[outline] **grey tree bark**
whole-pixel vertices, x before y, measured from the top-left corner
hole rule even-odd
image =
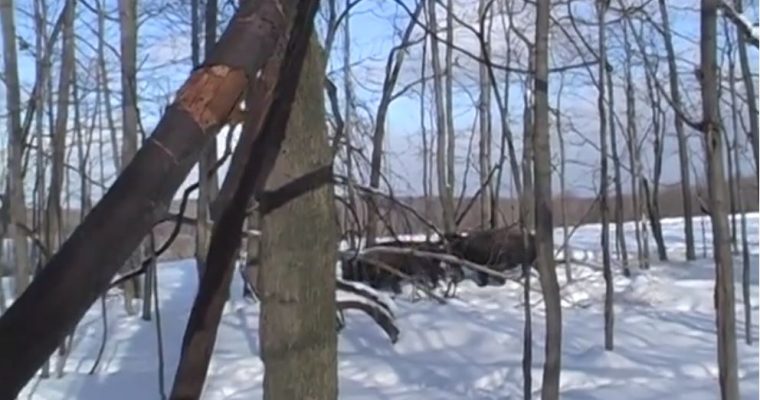
[[[337,257],[337,234],[334,221],[335,215],[332,185],[324,185],[291,200],[277,209],[264,212],[261,217],[262,230],[261,267],[258,275],[261,295],[260,335],[261,357],[265,364],[264,387],[264,399],[337,399],[337,353],[335,287],[334,270]],[[299,177],[331,164],[331,153],[324,125],[323,81],[325,62],[320,48],[314,40],[309,49],[282,148],[264,190],[277,189]],[[304,229],[304,221],[308,221],[309,229]]]

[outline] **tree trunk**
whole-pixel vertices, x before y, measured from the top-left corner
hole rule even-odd
[[[265,364],[264,387],[264,399],[337,399],[337,342],[335,322],[335,291],[334,268],[337,256],[337,233],[335,229],[332,185],[325,185],[293,199],[279,208],[262,213],[262,238],[260,284],[262,295],[260,326],[261,357]],[[324,113],[322,85],[325,63],[318,44],[313,41],[308,55],[282,150],[266,185],[266,190],[274,190],[331,163],[331,156],[325,131],[316,127],[324,127]],[[303,230],[305,220],[312,226]]]
[[[410,19],[409,23],[404,32],[400,44],[392,49],[386,63],[386,73],[383,84],[382,93],[378,106],[372,141],[371,168],[370,173],[370,187],[375,190],[379,189],[381,170],[387,113],[393,99],[393,93],[405,56],[405,49],[408,45],[413,30],[416,26],[418,16],[424,3],[419,3]],[[369,208],[366,245],[370,246],[374,244],[377,231],[377,213],[372,211],[380,206],[375,196],[370,194],[370,201],[374,204]],[[351,90],[346,90],[347,96]]]
[[[456,212],[454,195],[455,191],[455,181],[456,177],[455,168],[455,153],[456,147],[453,108],[453,47],[449,44],[454,42],[454,7],[453,0],[446,0],[446,31],[445,62],[445,105],[446,127],[446,192],[447,202],[450,209],[448,214],[451,219],[443,225],[449,229],[456,230]]]
[[[214,226],[207,261],[208,267],[204,273],[188,321],[182,344],[182,351],[171,395],[172,399],[196,399],[201,397],[202,390],[214,345],[223,308],[228,297],[234,262],[237,256],[242,237],[242,230],[252,196],[259,200],[259,211],[263,213],[278,206],[277,201],[288,202],[291,188],[287,187],[282,197],[277,193],[273,199],[263,198],[264,186],[278,156],[284,139],[292,105],[301,75],[301,69],[313,29],[313,21],[318,3],[314,1],[275,4],[283,22],[292,27],[287,43],[285,53],[273,58],[282,60],[270,107],[261,123],[247,124],[243,134],[256,137],[245,153],[245,163],[242,175],[229,202],[220,204],[223,210],[218,222]],[[268,12],[265,16],[249,15],[244,19],[269,17]],[[222,36],[220,47],[226,38]],[[279,52],[284,48],[276,45]],[[289,18],[294,12],[296,17]]]
[[[732,189],[736,192],[737,206],[740,217],[741,247],[742,261],[742,294],[744,310],[745,340],[746,344],[750,345],[753,343],[752,326],[752,310],[750,286],[751,282],[750,269],[750,255],[747,234],[747,219],[742,192],[737,178]],[[729,83],[731,102],[731,123],[733,134],[733,148],[736,153],[733,158],[734,166],[734,170],[737,177],[742,177],[742,169],[739,157],[739,135],[738,108],[736,92],[735,75],[735,63],[732,55],[729,59]],[[738,41],[741,47],[741,40]],[[738,36],[741,37],[740,31]]]
[[[26,225],[26,208],[22,167],[24,141],[20,117],[21,107],[16,40],[15,13],[13,0],[1,0],[0,5],[0,20],[2,24],[4,57],[4,76],[8,117],[7,124],[9,134],[8,179],[8,206],[10,213],[9,236],[13,242],[16,266],[14,291],[17,298],[24,291],[28,284],[31,271],[28,256],[28,242],[21,229],[20,224]]]
[[[199,186],[198,199],[196,207],[197,212],[196,237],[196,259],[199,273],[205,269],[205,257],[207,253],[211,228],[209,221],[210,206],[218,193],[219,187],[216,173],[208,174],[217,162],[217,140],[212,140],[206,146],[199,162]],[[216,42],[217,14],[217,0],[206,0],[205,9],[205,54],[210,54]],[[193,0],[194,4],[198,0]],[[235,127],[230,126],[230,130]]]
[[[714,258],[716,265],[716,319],[718,342],[718,357],[721,398],[725,400],[739,399],[735,321],[735,305],[733,268],[730,248],[726,204],[726,194],[728,190],[725,183],[722,142],[717,115],[718,110],[717,89],[718,91],[716,52],[716,20],[718,0],[701,0],[700,72],[702,96],[703,120],[702,124],[707,161],[708,185],[710,200],[710,212],[712,224]]]
[[[756,85],[754,82],[747,51],[748,43],[746,38],[737,25],[737,32],[739,39],[738,50],[742,77],[746,91],[746,99],[749,110],[750,129],[748,135],[752,148],[755,164],[755,176],[758,177],[758,149],[760,136],[758,122],[758,109],[756,93]],[[743,0],[734,0],[735,9],[740,15],[743,11]]]
[[[124,166],[128,164],[137,151],[137,133],[138,122],[136,92],[136,61],[137,29],[136,0],[119,0],[120,43],[121,57],[121,84],[122,94],[121,98],[122,128],[121,165]],[[138,277],[124,283],[124,293],[125,309],[128,315],[133,315],[137,313],[133,301],[139,294]],[[141,265],[142,247],[133,253],[123,267],[123,271],[130,271]]]
[[[483,63],[479,63],[479,97],[478,104],[479,126],[479,157],[480,183],[483,190],[480,196],[480,223],[481,229],[486,229],[490,227],[491,217],[492,186],[489,182],[489,177],[491,165],[491,96],[490,85],[487,68]],[[479,0],[478,7],[478,12],[479,18],[485,19],[486,5],[486,0]],[[485,49],[481,48],[481,58],[487,58],[489,51],[489,44],[485,43]]]
[[[600,209],[602,229],[601,242],[603,257],[603,272],[605,283],[605,294],[604,313],[605,327],[604,344],[606,350],[612,350],[614,346],[614,284],[612,276],[609,243],[608,188],[607,135],[607,116],[605,108],[605,95],[606,47],[605,37],[607,4],[603,1],[599,0],[597,2],[599,55],[598,74],[599,89],[597,105],[599,114],[599,130],[601,155]]]
[[[631,177],[631,195],[633,207],[633,217],[635,225],[635,234],[637,245],[637,264],[640,268],[645,269],[648,263],[647,256],[648,242],[642,243],[642,228],[641,224],[642,210],[640,199],[640,171],[641,171],[636,120],[637,119],[635,97],[635,89],[633,84],[632,71],[632,51],[628,37],[628,33],[625,24],[623,29],[626,52],[625,61],[625,83],[626,105],[627,116],[626,120],[627,130],[627,144],[629,156],[629,166]]]
[[[96,5],[98,13],[97,21],[98,29],[98,42],[97,46],[99,75],[99,82],[103,90],[106,120],[110,134],[112,153],[112,160],[114,165],[115,171],[121,171],[121,161],[116,128],[114,120],[114,113],[112,108],[110,87],[108,73],[106,66],[105,52],[106,40],[106,29],[105,24],[106,16],[106,12],[103,7],[101,0],[96,0]]]
[[[674,122],[678,144],[679,164],[681,180],[681,192],[683,204],[684,225],[684,229],[686,248],[686,256],[687,260],[696,260],[696,255],[694,243],[693,222],[691,183],[689,171],[689,150],[685,130],[683,116],[678,112],[674,112]],[[663,23],[663,32],[668,61],[670,92],[671,97],[674,107],[681,108],[680,91],[678,81],[678,73],[675,58],[675,53],[672,41],[667,8],[665,0],[658,0],[660,8],[660,12]]]
[[[537,4],[535,58],[536,67],[534,84],[535,106],[535,116],[534,120],[535,132],[533,136],[535,156],[534,166],[536,216],[536,262],[546,306],[546,317],[545,362],[543,376],[542,399],[559,399],[559,389],[561,362],[562,319],[559,287],[557,280],[554,258],[552,201],[551,152],[549,133],[548,72],[548,48],[550,5],[550,0],[539,0]]]
[[[279,37],[284,34],[288,20],[282,17],[280,4],[272,1],[244,2],[236,13],[214,52],[207,57],[206,63],[194,72],[179,91],[174,102],[167,109],[148,142],[137,153],[112,186],[27,289],[0,318],[0,378],[4,383],[0,388],[0,398],[14,398],[63,338],[107,287],[121,265],[137,247],[159,217],[164,215],[176,191],[200,156],[200,152],[206,142],[211,139],[228,117],[239,100],[246,85],[246,76],[254,76],[270,57]],[[270,21],[271,29],[261,30],[247,29],[249,19]],[[106,248],[110,251],[92,252],[93,248]],[[297,3],[293,0],[286,3],[293,9]]]
[[[665,134],[663,124],[663,114],[660,93],[656,92],[652,81],[653,77],[647,73],[645,77],[650,102],[652,117],[652,128],[654,135],[653,145],[654,155],[654,168],[653,187],[650,193],[647,179],[642,174],[641,179],[642,196],[646,202],[646,208],[648,213],[653,235],[657,246],[659,261],[666,261],[668,257],[660,220],[661,220],[659,209],[659,190],[662,170]],[[649,243],[645,238],[644,242]]]
[[[605,68],[606,72],[605,75],[607,87],[607,94],[609,98],[609,108],[608,112],[609,118],[610,143],[614,172],[615,202],[614,216],[616,227],[616,249],[618,249],[618,255],[622,260],[624,273],[628,273],[628,254],[624,228],[624,209],[620,160],[618,152],[616,126],[614,122],[615,109],[614,108],[614,89],[612,79],[612,66]],[[609,62],[605,59],[605,63]]]
[[[428,0],[428,6],[429,20],[430,30],[437,33],[431,35],[431,51],[433,75],[433,86],[436,115],[436,138],[437,142],[436,159],[436,170],[438,178],[438,192],[442,208],[444,231],[451,232],[454,228],[454,209],[453,198],[449,197],[450,190],[449,186],[450,182],[447,181],[447,136],[447,124],[444,106],[444,97],[442,79],[443,71],[440,64],[439,43],[437,32],[437,25],[436,0]]]

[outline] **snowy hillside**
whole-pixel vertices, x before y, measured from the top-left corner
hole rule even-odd
[[[682,228],[679,220],[664,220],[663,226],[671,257],[678,262],[654,263],[649,271],[636,271],[630,279],[616,273],[615,352],[603,351],[603,306],[604,285],[600,271],[588,266],[573,265],[574,282],[567,284],[562,264],[557,268],[563,297],[563,349],[561,387],[562,399],[718,399],[715,322],[713,303],[714,270],[710,258],[691,263],[683,262]],[[365,314],[350,311],[339,339],[340,399],[489,399],[522,398],[522,288],[513,281],[502,287],[477,288],[471,281],[460,286],[459,296],[444,306],[428,300],[412,302],[407,294],[396,298],[397,316],[401,335],[395,346]],[[42,399],[130,400],[160,398],[157,374],[158,362],[155,323],[125,316],[120,299],[115,295],[108,297],[108,340],[100,367],[94,375],[87,375],[99,349],[102,333],[99,303],[83,319],[74,338],[75,348],[66,365],[65,377],[32,381],[19,398]],[[264,367],[258,357],[258,306],[241,298],[242,284],[236,275],[232,299],[224,313],[204,395],[205,399],[260,399]],[[162,264],[159,275],[166,382],[168,392],[178,358],[182,336],[195,291],[196,274],[191,260]],[[737,290],[737,328],[741,398],[758,398],[758,345],[745,345],[741,290]],[[534,279],[534,390],[540,389],[544,329],[540,290]],[[756,341],[758,334],[758,214],[749,217],[752,264],[753,332]],[[575,252],[598,250],[599,225],[580,227],[571,243]],[[698,256],[702,257],[700,221],[695,222]],[[632,226],[626,228],[629,249],[635,248]],[[563,232],[559,229],[555,236],[560,245]],[[736,267],[736,279],[740,284],[741,268]],[[710,227],[708,218],[706,225],[708,245]]]

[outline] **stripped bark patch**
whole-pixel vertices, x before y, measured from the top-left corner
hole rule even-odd
[[[176,102],[179,106],[185,110],[204,132],[212,128],[225,123],[238,103],[247,84],[247,79],[243,70],[235,69],[222,65],[217,65],[199,69],[193,72],[191,76],[179,91]]]

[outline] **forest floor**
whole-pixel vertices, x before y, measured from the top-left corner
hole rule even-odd
[[[654,262],[648,271],[634,270],[630,278],[623,277],[618,268],[615,274],[615,351],[605,351],[603,316],[604,282],[599,268],[585,265],[572,265],[574,280],[567,284],[563,265],[557,266],[563,298],[563,327],[561,393],[563,399],[719,399],[715,320],[713,305],[714,265],[710,258],[684,263],[683,229],[680,219],[662,220],[671,262]],[[397,323],[401,333],[397,344],[391,344],[381,329],[362,313],[351,311],[346,314],[347,327],[339,335],[340,399],[498,399],[522,397],[523,295],[521,286],[511,281],[504,286],[480,288],[468,281],[459,286],[458,297],[442,305],[426,299],[413,302],[407,293],[395,298]],[[63,378],[34,379],[25,389],[19,399],[60,399],[109,400],[159,399],[158,354],[155,322],[125,315],[120,297],[115,292],[107,297],[108,339],[99,369],[92,375],[87,375],[99,350],[102,335],[101,306],[97,302],[81,321],[74,337],[74,350],[66,363]],[[258,356],[258,304],[242,299],[242,283],[236,273],[231,300],[224,311],[203,399],[261,399],[263,366]],[[167,392],[177,364],[186,321],[197,285],[193,260],[165,263],[159,267],[159,289]],[[741,258],[736,255],[737,337],[741,398],[758,398],[758,213],[749,214],[748,235],[752,253],[751,278],[753,346],[744,344],[744,313],[741,297]],[[544,353],[544,315],[538,282],[533,279],[533,389],[535,398],[540,388]],[[599,224],[580,227],[570,242],[577,258],[599,250]],[[633,223],[625,226],[629,254],[636,254]],[[703,257],[701,218],[694,220],[699,257]],[[705,225],[709,256],[710,226],[707,218]],[[561,245],[562,231],[557,230],[555,242]]]

